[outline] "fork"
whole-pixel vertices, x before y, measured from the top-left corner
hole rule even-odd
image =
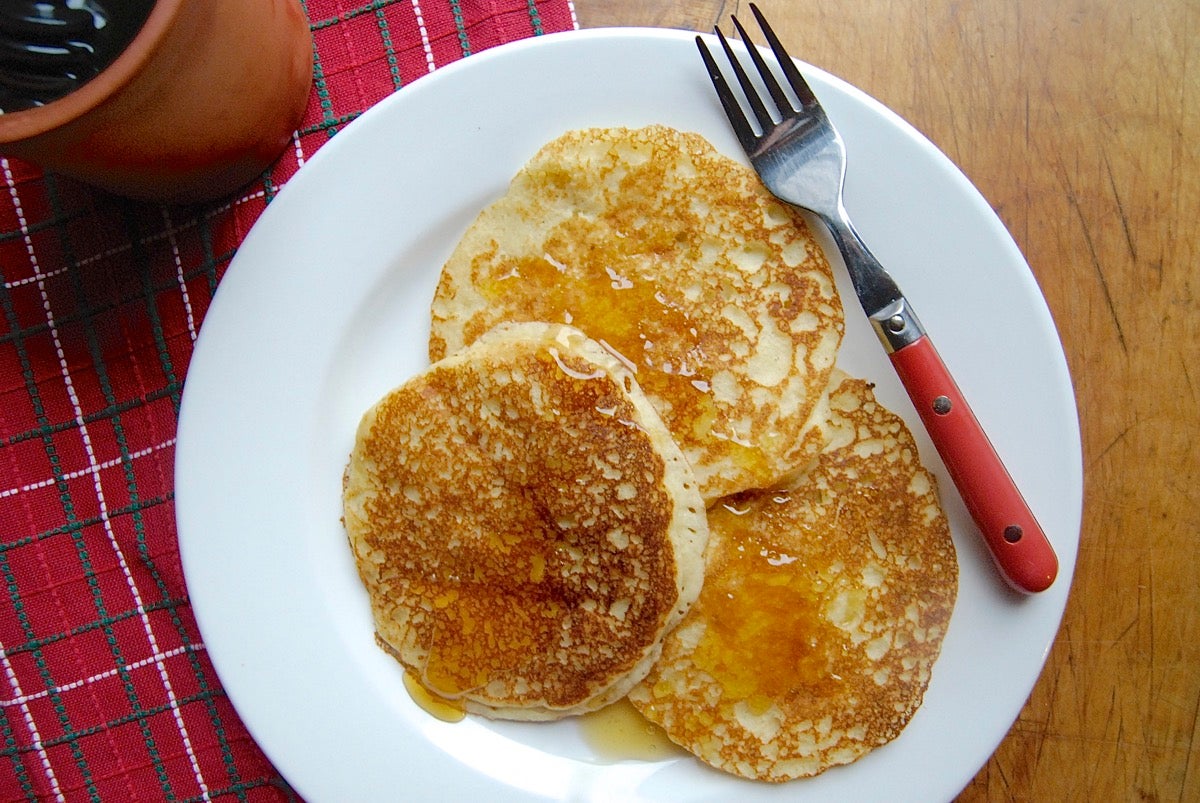
[[[1020,592],[1032,593],[1047,589],[1057,576],[1058,562],[1054,550],[902,292],[856,231],[842,201],[847,159],[843,141],[798,68],[756,6],[749,6],[798,105],[798,109],[736,17],[732,21],[770,98],[764,98],[719,28],[714,30],[761,134],[757,132],[702,36],[695,39],[714,88],[738,139],[765,186],[780,200],[813,213],[826,225],[842,256],[860,302],[1005,580]]]

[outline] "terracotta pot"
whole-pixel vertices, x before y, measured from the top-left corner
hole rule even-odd
[[[231,192],[264,171],[288,145],[305,109],[312,80],[312,43],[308,22],[298,0],[157,0],[140,32],[110,66],[73,92],[41,107],[0,115],[0,151],[124,196],[168,202],[186,202],[213,199]]]

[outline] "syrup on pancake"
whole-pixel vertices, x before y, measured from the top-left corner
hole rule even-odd
[[[732,492],[778,484],[809,461],[820,447],[809,421],[832,370],[843,329],[842,310],[828,263],[799,212],[773,199],[749,168],[723,156],[697,135],[653,126],[572,131],[544,146],[516,176],[504,196],[485,209],[465,233],[443,269],[432,306],[431,360],[456,351],[501,321],[560,321],[579,328],[624,359],[693,467],[707,503]]]
[[[529,323],[504,326],[389,393],[364,415],[345,476],[344,520],[361,578],[369,592],[379,642],[437,697],[460,700],[466,710],[512,719],[549,719],[590,710],[621,698],[657,658],[662,634],[677,622],[700,591],[707,526],[701,497],[686,461],[625,367],[607,351],[569,326]]]
[[[648,677],[629,694],[634,705],[679,744],[712,766],[748,778],[779,782],[817,774],[834,765],[848,763],[897,736],[920,705],[957,594],[957,562],[946,519],[939,505],[934,478],[920,466],[914,441],[901,420],[877,403],[867,382],[845,378],[831,391],[827,426],[830,443],[811,472],[790,491],[749,492],[727,498],[709,511],[710,534],[704,589],[685,620],[667,636],[662,655]]]

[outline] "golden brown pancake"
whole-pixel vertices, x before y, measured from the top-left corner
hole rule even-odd
[[[933,478],[919,463],[916,447],[902,420],[879,405],[866,381],[837,377],[825,426],[831,441],[809,474],[789,492],[750,492],[727,498],[711,509],[705,584],[699,600],[666,640],[660,660],[629,698],[646,717],[664,727],[670,738],[712,766],[748,778],[779,782],[812,775],[848,762],[897,737],[920,705],[958,593],[956,555]]]
[[[693,474],[662,422],[621,362],[573,327],[526,323],[502,326],[389,393],[363,416],[345,476],[344,521],[361,577],[369,593],[378,639],[430,692],[462,702],[468,711],[512,719],[547,719],[590,710],[622,697],[658,657],[662,635],[676,624],[700,591],[707,523]]]
[[[832,370],[843,329],[842,311],[829,266],[800,213],[773,199],[751,169],[719,154],[699,135],[653,126],[572,131],[545,145],[515,177],[505,195],[483,211],[469,228],[444,266],[432,305],[431,360],[453,353],[503,321],[552,321],[574,325],[624,358],[694,468],[706,502],[740,490],[777,485],[812,458],[821,446],[807,422]]]

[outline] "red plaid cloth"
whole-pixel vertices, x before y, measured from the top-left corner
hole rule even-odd
[[[224,202],[184,209],[121,201],[9,159],[0,164],[0,534],[0,800],[109,800],[290,799],[294,794],[252,741],[221,688],[189,606],[178,555],[173,506],[173,457],[181,391],[196,334],[229,260],[257,217],[308,156],[370,105],[436,67],[509,40],[576,27],[571,0],[306,0],[315,44],[315,82],[306,119],[291,148],[259,182]]]

